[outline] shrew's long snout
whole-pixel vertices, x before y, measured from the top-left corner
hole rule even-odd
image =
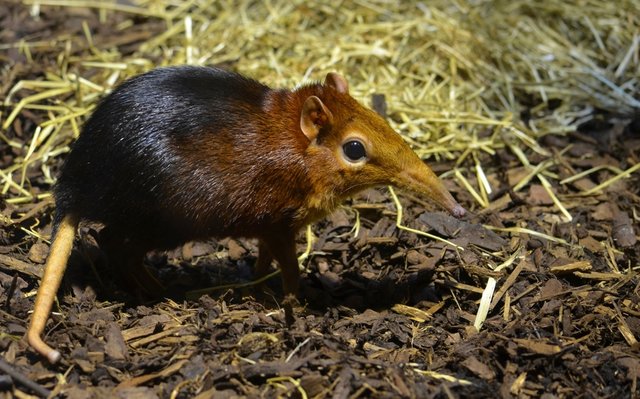
[[[460,218],[466,214],[466,210],[457,202],[446,188],[443,183],[428,166],[416,157],[418,161],[413,163],[400,174],[395,183],[398,187],[407,189],[423,195],[433,202],[446,210],[455,217]]]

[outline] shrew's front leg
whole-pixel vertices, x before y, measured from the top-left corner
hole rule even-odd
[[[261,244],[267,247],[268,251],[278,263],[282,276],[283,289],[285,296],[284,305],[287,324],[292,324],[294,320],[293,311],[293,306],[298,305],[297,296],[299,288],[300,272],[296,253],[295,238],[293,234],[279,234],[261,240]],[[262,256],[262,249],[259,256]],[[262,266],[259,262],[258,267]]]

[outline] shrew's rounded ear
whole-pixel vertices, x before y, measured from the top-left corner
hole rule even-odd
[[[300,127],[302,131],[309,140],[312,141],[316,138],[322,127],[332,122],[333,116],[329,110],[317,96],[310,96],[305,100],[300,117]]]
[[[325,85],[331,86],[331,87],[335,88],[338,92],[348,94],[348,84],[345,78],[337,73],[331,72],[327,74],[325,81]]]

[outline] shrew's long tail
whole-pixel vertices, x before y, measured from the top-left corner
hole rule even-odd
[[[52,348],[43,341],[41,336],[44,331],[47,320],[67,266],[67,262],[72,250],[76,231],[78,226],[79,218],[75,215],[69,214],[64,216],[57,228],[47,261],[36,299],[33,313],[29,327],[26,334],[27,340],[34,349],[48,359],[51,364],[56,363],[60,358],[60,352]]]

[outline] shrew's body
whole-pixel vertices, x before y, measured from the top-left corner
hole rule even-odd
[[[65,163],[54,191],[56,203],[55,236],[27,337],[31,344],[52,361],[59,359],[59,353],[46,345],[40,338],[72,247],[77,224],[83,219],[105,224],[101,242],[112,263],[124,271],[139,271],[144,254],[152,249],[169,249],[191,240],[226,236],[258,238],[260,251],[256,273],[264,275],[274,258],[281,268],[285,293],[296,294],[299,276],[294,241],[295,235],[301,227],[332,211],[345,197],[375,185],[392,184],[419,192],[459,217],[465,213],[433,173],[379,115],[361,105],[349,95],[347,82],[340,75],[329,73],[324,83],[309,84],[294,90],[274,90],[258,82],[221,69],[196,67],[173,67],[157,69],[125,82],[102,101],[86,124]],[[142,273],[131,273],[137,284],[144,286],[154,283]]]

